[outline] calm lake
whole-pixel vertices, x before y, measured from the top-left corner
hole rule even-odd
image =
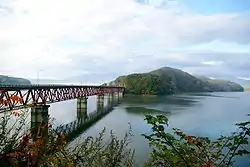
[[[218,137],[221,134],[225,135],[237,130],[233,124],[248,120],[250,119],[246,115],[250,113],[250,93],[244,93],[241,92],[237,93],[204,93],[182,94],[159,97],[148,97],[126,96],[121,103],[110,113],[99,121],[85,132],[81,137],[84,137],[88,135],[97,135],[105,126],[108,131],[113,130],[115,134],[122,138],[129,129],[129,124],[131,124],[134,135],[132,138],[132,146],[136,151],[136,166],[142,166],[143,162],[148,160],[150,148],[148,147],[148,143],[141,134],[150,132],[150,127],[144,120],[146,114],[158,114],[167,113],[170,125],[169,129],[174,128],[180,128],[185,132],[192,135],[208,136],[214,139]],[[68,123],[76,119],[76,100],[75,100],[53,104],[50,108],[50,115],[56,119],[55,124],[63,124]],[[250,156],[237,159],[236,167],[250,167]],[[94,111],[96,108],[95,97],[90,97],[88,101],[88,112]]]

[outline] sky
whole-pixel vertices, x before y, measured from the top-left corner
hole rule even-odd
[[[7,75],[28,78],[35,82],[38,78],[47,82],[63,81],[70,83],[90,83],[97,84],[113,80],[118,76],[133,73],[145,72],[166,66],[181,69],[192,74],[203,75],[208,77],[226,79],[239,82],[245,85],[250,85],[250,0],[244,0],[90,0],[0,0],[0,75]]]

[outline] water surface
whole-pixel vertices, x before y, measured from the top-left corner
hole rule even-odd
[[[148,159],[150,150],[148,143],[141,135],[143,133],[150,133],[150,126],[145,123],[145,114],[165,114],[169,117],[170,128],[179,128],[192,135],[207,136],[216,139],[221,134],[226,135],[236,130],[235,123],[237,123],[248,120],[247,114],[250,113],[250,93],[206,93],[182,94],[158,97],[149,97],[127,96],[123,99],[122,103],[118,106],[109,114],[103,118],[85,132],[81,137],[84,137],[88,135],[97,135],[105,126],[109,132],[109,130],[113,130],[115,134],[122,138],[129,128],[129,124],[131,124],[134,135],[132,138],[132,147],[134,147],[136,151],[136,166],[142,166],[143,162]],[[56,124],[67,123],[76,119],[76,100],[66,102],[53,104],[50,109],[51,116],[56,118]],[[239,158],[237,161],[236,167],[250,167],[250,157],[246,158]],[[97,97],[91,97],[88,104],[88,112],[94,111],[96,108],[95,99]]]

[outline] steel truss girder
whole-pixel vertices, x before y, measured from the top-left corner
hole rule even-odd
[[[0,86],[0,113],[7,111],[24,108],[27,107],[31,107],[35,105],[42,105],[54,103],[62,101],[84,97],[113,93],[118,92],[122,92],[124,91],[124,87],[117,87],[95,86],[74,86],[52,85],[46,86],[48,85],[43,85],[41,86]],[[15,99],[11,97],[18,97],[18,99]]]

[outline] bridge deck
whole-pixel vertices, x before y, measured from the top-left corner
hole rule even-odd
[[[38,84],[26,85],[1,85],[0,83],[0,91],[3,90],[14,91],[18,90],[33,89],[43,89],[60,88],[123,88],[125,87],[108,86],[104,86],[88,85],[48,85],[44,84],[42,85]]]
[[[0,85],[0,113],[6,111],[27,107],[31,107],[35,105],[41,105],[53,103],[82,97],[86,97],[95,95],[99,95],[117,92],[123,92],[125,88],[123,87],[105,86],[83,85]]]

